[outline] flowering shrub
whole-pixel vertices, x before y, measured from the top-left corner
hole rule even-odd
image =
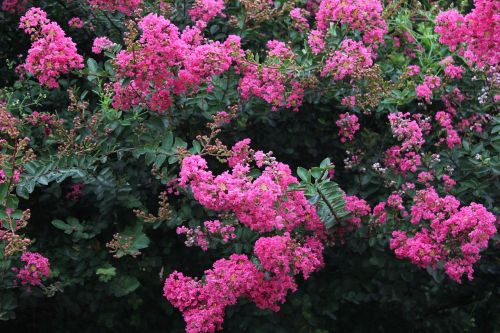
[[[196,332],[266,332],[465,331],[492,332],[497,329],[499,262],[498,210],[500,163],[500,73],[498,35],[500,5],[497,0],[415,2],[367,0],[249,1],[196,0],[28,1],[3,0],[0,13],[0,293],[0,331],[37,331],[102,330]]]

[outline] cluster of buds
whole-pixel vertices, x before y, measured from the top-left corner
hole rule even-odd
[[[114,254],[113,257],[118,258],[122,257],[126,254],[128,254],[135,258],[140,255],[140,251],[134,250],[136,251],[131,251],[131,247],[134,241],[134,236],[124,236],[119,233],[115,233],[112,240],[107,243],[106,246],[109,250],[109,252]]]
[[[5,242],[4,251],[4,255],[9,256],[19,252],[25,252],[31,241],[23,236],[18,234],[19,230],[25,228],[30,217],[30,210],[23,211],[17,210],[17,200],[14,195],[10,194],[21,179],[21,175],[24,170],[23,165],[33,160],[35,156],[32,150],[27,147],[30,141],[29,137],[22,137],[20,130],[21,121],[10,113],[7,109],[7,105],[0,103],[0,133],[3,137],[0,140],[0,186],[4,188],[2,192],[6,194],[0,200],[0,207],[2,218],[0,218],[0,241]]]
[[[168,200],[167,191],[162,191],[159,196],[159,207],[157,215],[149,214],[141,210],[133,210],[137,217],[146,223],[153,223],[167,221],[170,217],[172,212]]]
[[[17,231],[25,227],[30,217],[30,210],[23,211],[20,218],[16,218],[12,213],[12,209],[6,209],[6,215],[5,219],[0,219],[0,225],[3,227],[0,227],[0,240],[5,242],[4,253],[5,256],[11,256],[15,254],[20,252],[24,253],[27,249],[27,247],[31,244],[31,240],[22,236],[16,233]]]

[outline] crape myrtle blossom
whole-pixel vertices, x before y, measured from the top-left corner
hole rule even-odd
[[[290,11],[290,16],[293,22],[293,27],[299,31],[305,31],[309,29],[309,24],[306,18],[304,16],[309,13],[303,9],[299,8],[294,8],[294,9]]]
[[[211,269],[205,271],[204,278],[199,280],[188,277],[179,272],[174,272],[165,280],[164,295],[172,304],[182,312],[187,324],[187,332],[213,332],[222,328],[225,308],[236,303],[238,298],[244,297],[255,303],[258,308],[278,311],[288,292],[297,290],[295,275],[300,274],[306,279],[324,265],[322,253],[326,236],[326,231],[315,210],[300,191],[288,191],[289,185],[298,183],[288,166],[272,159],[266,159],[262,151],[254,152],[249,148],[250,140],[246,139],[237,143],[231,150],[230,170],[216,176],[208,169],[207,161],[201,156],[195,155],[185,157],[182,162],[179,178],[179,186],[192,191],[195,199],[206,208],[219,212],[233,213],[239,222],[240,227],[246,227],[265,235],[258,238],[254,245],[253,255],[259,266],[246,255],[233,254],[227,259],[216,260]],[[205,222],[204,227],[206,234],[219,234],[227,241],[233,238],[234,226],[227,230],[219,220]],[[263,170],[260,176],[254,178],[249,175],[251,161],[255,161]],[[179,226],[178,233],[190,235],[189,229]],[[305,235],[296,232],[300,229]],[[193,237],[199,237],[194,232]],[[200,242],[197,238],[194,242]]]
[[[1,9],[4,11],[12,13],[20,13],[24,12],[27,8],[28,0],[3,0]]]
[[[115,96],[113,102],[114,107],[120,109],[128,109],[136,105],[146,105],[149,109],[161,113],[168,109],[172,103],[174,95],[195,91],[204,83],[209,83],[213,75],[220,75],[229,69],[234,60],[241,56],[240,42],[239,37],[231,35],[223,42],[210,42],[204,43],[199,28],[186,28],[181,34],[177,27],[164,17],[156,14],[149,14],[141,19],[138,24],[142,32],[139,40],[134,43],[133,50],[129,49],[120,51],[114,60],[118,79],[130,79],[125,85],[121,80],[114,83]]]
[[[111,11],[118,11],[122,13],[127,15],[131,15],[134,11],[140,7],[142,0],[88,0],[89,5],[94,6],[102,10]]]
[[[427,103],[430,103],[432,97],[433,91],[441,86],[441,81],[439,77],[438,76],[426,75],[424,78],[424,82],[416,87],[416,91],[417,97],[424,99]]]
[[[473,266],[480,258],[479,251],[487,247],[489,239],[496,233],[495,216],[489,212],[480,204],[472,203],[459,209],[460,203],[456,198],[450,195],[439,197],[434,188],[430,187],[426,189],[418,191],[414,199],[414,203],[411,209],[411,223],[418,228],[412,236],[406,232],[397,230],[393,232],[390,246],[398,258],[407,259],[416,265],[423,268],[436,266],[439,261],[444,262],[444,268],[447,275],[460,284],[462,276],[466,275],[468,279],[472,281],[474,271]]]
[[[349,141],[353,140],[355,133],[361,128],[358,121],[358,117],[356,115],[352,115],[348,113],[340,114],[340,119],[336,121],[336,125],[339,127],[339,131],[340,141],[344,144],[348,139]]]
[[[99,54],[114,47],[116,44],[113,42],[107,37],[98,37],[94,39],[94,40],[92,48],[92,52],[96,54]]]
[[[439,141],[441,142],[445,141],[449,149],[453,149],[452,148],[461,144],[461,140],[457,132],[453,127],[452,122],[452,117],[449,113],[442,111],[438,111],[435,116],[436,121],[444,128],[446,134],[446,138]]]
[[[383,37],[388,31],[387,25],[382,16],[383,7],[380,1],[376,0],[355,0],[351,1],[335,0],[323,0],[320,4],[318,12],[316,13],[317,29],[323,33],[327,33],[331,23],[339,22],[351,29],[360,32],[364,43],[376,48],[378,43],[383,43]]]
[[[77,17],[73,17],[68,21],[68,25],[73,28],[77,28],[78,29],[83,28],[83,27],[85,24],[83,20]]]
[[[464,16],[454,9],[442,12],[437,16],[435,30],[440,36],[439,40],[441,43],[449,46],[450,50],[454,51],[458,49],[458,53],[466,58],[471,65],[476,64],[479,68],[483,68],[487,65],[496,66],[500,60],[500,40],[498,37],[500,34],[500,2],[487,0],[474,0],[474,8],[471,12]]]
[[[275,111],[279,108],[290,108],[295,112],[302,105],[304,90],[303,85],[299,82],[288,68],[284,65],[287,60],[293,63],[295,55],[291,49],[284,43],[279,41],[272,40],[267,42],[267,57],[271,64],[265,63],[261,65],[249,62],[240,58],[239,67],[242,77],[239,82],[239,88],[242,98],[246,100],[253,96],[260,98],[272,105],[272,110]]]
[[[14,268],[14,271],[18,273],[16,277],[21,284],[21,285],[30,287],[31,286],[40,286],[42,283],[42,279],[49,276],[50,272],[50,267],[49,260],[40,254],[35,252],[26,252],[21,255],[21,259],[26,265],[20,269]]]
[[[338,50],[334,51],[326,61],[324,68],[322,69],[321,76],[332,76],[335,81],[341,80],[348,76],[361,71],[372,66],[373,62],[372,57],[372,49],[364,46],[362,42],[357,42],[351,39],[345,39],[341,44]]]
[[[222,13],[225,8],[224,0],[195,0],[191,8],[188,12],[193,22],[196,22],[196,26],[202,29],[206,27],[207,23],[215,17],[221,15],[219,16],[224,16]]]
[[[77,53],[76,45],[71,38],[67,37],[64,32],[57,23],[48,20],[46,13],[40,9],[33,7],[21,18],[20,27],[27,33],[31,35],[33,42],[27,56],[23,69],[37,78],[41,84],[51,88],[55,88],[60,87],[56,79],[62,74],[67,74],[70,70],[83,68],[83,57]]]

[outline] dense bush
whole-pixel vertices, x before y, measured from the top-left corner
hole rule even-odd
[[[133,332],[241,332],[493,332],[500,327],[500,239],[497,234],[500,163],[500,4],[499,0],[449,1],[310,0],[306,1],[224,0],[167,1],[115,0],[49,1],[3,0],[0,18],[0,329],[4,332],[94,332],[123,330]]]

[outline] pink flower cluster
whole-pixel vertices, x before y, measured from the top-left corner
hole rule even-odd
[[[431,174],[433,173],[422,171],[424,172],[420,172],[417,176],[417,179],[419,183],[425,184],[425,186],[429,187],[434,179],[434,176]]]
[[[342,98],[341,103],[342,105],[347,107],[354,108],[356,105],[356,96],[354,95],[350,95],[352,96],[346,96]]]
[[[178,227],[176,231],[178,235],[185,234],[187,238],[185,245],[189,247],[196,245],[200,247],[203,251],[207,251],[209,247],[211,239],[212,240],[218,239],[224,243],[226,243],[237,237],[235,233],[235,227],[231,224],[225,224],[218,220],[211,221],[205,221],[203,230],[199,227],[192,229],[182,226]]]
[[[26,11],[27,7],[28,0],[3,0],[2,5],[2,11],[4,11],[12,13],[21,13],[25,11]]]
[[[73,17],[68,21],[68,25],[71,27],[76,28],[78,29],[83,28],[84,24],[85,24],[83,20],[77,17]]]
[[[395,137],[402,142],[401,146],[392,146],[386,151],[385,156],[384,163],[395,171],[400,172],[404,175],[409,171],[413,172],[417,172],[417,167],[421,165],[421,157],[419,151],[425,141],[422,134],[429,133],[431,126],[428,120],[424,119],[421,114],[416,114],[412,115],[413,120],[410,119],[410,114],[398,112],[399,113],[392,113],[388,115],[389,120],[394,137]]]
[[[456,184],[456,181],[452,179],[449,175],[444,174],[441,180],[443,181],[445,188],[446,191],[450,191]]]
[[[19,183],[21,174],[19,170],[14,170],[12,173],[12,177],[10,178],[7,175],[4,169],[0,169],[0,184],[2,184],[6,182],[10,179],[10,181],[13,184]]]
[[[420,68],[419,66],[415,65],[411,65],[407,67],[407,72],[410,77],[411,77],[415,76],[419,74],[421,69]]]
[[[480,258],[479,251],[487,247],[489,239],[496,233],[495,216],[486,210],[484,206],[474,203],[459,209],[460,203],[456,198],[450,195],[441,198],[431,186],[427,189],[418,191],[411,209],[411,223],[420,228],[411,237],[405,231],[393,231],[390,247],[394,250],[397,257],[403,259],[408,259],[416,265],[423,268],[436,266],[438,262],[442,261],[447,275],[460,284],[463,275],[467,275],[468,279],[472,281],[473,266]]]
[[[490,65],[493,66],[499,63],[500,59],[500,41],[498,37],[500,33],[500,2],[488,0],[475,0],[473,11],[464,16],[459,13],[454,9],[440,13],[437,17],[435,30],[440,36],[439,42],[449,46],[452,52],[463,44],[467,46],[459,49],[459,54],[463,55],[471,64],[474,63],[480,68]]]
[[[352,115],[348,113],[340,113],[340,119],[336,121],[336,124],[339,128],[339,133],[340,139],[342,143],[346,142],[347,140],[351,141],[354,137],[355,133],[361,128],[358,122],[358,118],[356,115]]]
[[[72,69],[80,69],[84,67],[83,62],[83,58],[77,53],[76,44],[68,37],[66,37],[64,32],[57,23],[48,20],[45,12],[38,8],[31,8],[21,19],[20,27],[27,33],[31,35],[33,42],[29,51],[23,68],[37,78],[41,84],[51,88],[57,88],[59,85],[57,81],[57,77],[68,72]]]
[[[384,163],[387,166],[400,173],[404,175],[409,171],[413,173],[417,171],[417,169],[422,163],[420,154],[414,151],[405,151],[399,146],[392,146],[385,152]]]
[[[408,217],[408,213],[405,208],[403,204],[403,199],[400,194],[399,195],[397,192],[390,194],[385,203],[384,201],[380,202],[373,208],[372,215],[374,222],[380,224],[385,224],[388,217],[388,213],[395,217],[400,216],[404,218]],[[409,183],[413,186],[415,184]]]
[[[262,309],[279,310],[279,304],[284,302],[288,291],[295,291],[297,287],[294,276],[301,273],[305,279],[324,265],[322,253],[326,232],[313,207],[308,202],[302,191],[288,191],[289,185],[299,183],[292,175],[288,166],[265,156],[271,156],[258,151],[252,157],[253,151],[249,149],[250,140],[246,139],[236,144],[231,151],[235,154],[229,170],[215,177],[208,169],[206,159],[197,155],[185,157],[182,162],[179,183],[181,187],[190,188],[196,200],[208,209],[233,213],[241,225],[266,235],[257,239],[254,246],[255,259],[251,261],[246,255],[233,254],[227,259],[220,259],[215,262],[212,269],[206,270],[203,280],[196,280],[177,272],[172,273],[165,282],[164,295],[172,304],[182,312],[187,324],[186,332],[213,332],[222,328],[225,307],[236,303],[239,297],[246,297]],[[233,238],[234,228],[226,230],[224,224],[217,220],[204,222],[208,233],[222,235],[223,240]],[[255,178],[250,177],[249,163],[256,160],[257,165],[264,168],[261,175]],[[306,235],[301,236],[295,231],[301,229]],[[177,232],[188,233],[190,229],[185,228]]]
[[[123,13],[126,15],[131,15],[136,9],[140,7],[142,0],[88,0],[89,5],[94,6],[102,10],[111,11],[118,11]]]
[[[425,140],[423,139],[422,126],[427,127],[428,124],[425,122],[413,120],[409,119],[411,113],[396,112],[398,113],[390,113],[388,117],[393,135],[398,140],[403,142],[401,146],[402,150],[407,151],[415,149],[420,147],[424,144]]]
[[[64,123],[64,119],[58,119],[56,115],[47,113],[40,113],[37,111],[33,111],[30,115],[25,118],[26,121],[33,126],[37,126],[41,128],[44,135],[48,135],[52,134],[54,127],[55,127]]]
[[[458,79],[462,78],[462,75],[464,71],[464,68],[461,66],[457,66],[452,64],[448,64],[445,68],[444,73],[446,77],[453,79]]]
[[[40,254],[35,252],[26,252],[22,254],[21,259],[26,265],[21,269],[13,268],[17,273],[17,278],[23,286],[27,285],[32,286],[39,286],[42,284],[41,279],[49,276],[50,272],[50,267],[49,260]]]
[[[292,176],[288,166],[281,163],[274,163],[266,167],[260,176],[253,180],[249,177],[250,167],[245,164],[238,164],[233,167],[231,172],[227,171],[217,176],[208,171],[206,161],[197,154],[183,159],[179,180],[181,186],[185,187],[190,186],[196,200],[209,209],[217,211],[232,211],[241,223],[253,230],[260,232],[269,232],[273,230],[283,230],[290,231],[303,224],[304,229],[317,232],[322,229],[322,225],[316,214],[314,209],[307,201],[302,192],[287,192],[288,185],[297,183],[296,178]]]
[[[424,78],[424,83],[416,87],[416,91],[417,97],[424,99],[428,103],[430,103],[432,96],[433,90],[439,88],[441,85],[441,81],[439,77],[435,76],[426,75]]]
[[[197,89],[203,82],[209,82],[212,75],[220,75],[229,68],[234,57],[241,57],[239,37],[230,35],[224,43],[216,42],[202,43],[201,31],[197,28],[186,28],[181,35],[178,28],[168,20],[161,16],[154,14],[150,14],[139,20],[139,27],[143,33],[133,47],[118,53],[115,60],[115,64],[118,79],[129,79],[128,83],[123,85],[121,81],[115,82],[114,87],[115,94],[113,102],[115,108],[128,109],[135,105],[145,105],[150,109],[160,113],[169,108],[172,103],[172,96],[187,92],[191,89]]]
[[[322,77],[329,75],[333,76],[333,79],[337,81],[371,66],[373,64],[371,48],[367,47],[366,48],[362,42],[357,42],[351,39],[345,39],[341,44],[338,50],[334,51],[326,61],[325,65],[321,73]]]
[[[313,237],[308,237],[302,246],[295,240],[291,238],[289,233],[285,233],[283,236],[262,237],[257,240],[254,247],[254,252],[256,256],[265,270],[272,273],[276,276],[284,275],[288,275],[293,272],[295,274],[302,273],[306,280],[311,273],[323,266],[323,258],[322,254],[323,248],[321,241]]]
[[[116,44],[113,42],[107,37],[98,37],[94,39],[94,40],[92,48],[92,52],[96,54],[99,54],[104,51],[113,48]]]
[[[446,134],[446,138],[441,140],[440,142],[445,141],[447,145],[450,149],[461,144],[461,140],[457,132],[453,127],[452,122],[452,117],[449,113],[442,111],[438,111],[435,116],[436,121],[445,129]]]
[[[324,36],[330,28],[330,23],[334,23],[339,22],[354,30],[359,31],[363,36],[363,42],[376,48],[376,43],[383,43],[383,37],[388,31],[387,25],[382,16],[383,7],[380,1],[376,0],[355,0],[351,1],[337,0],[322,0],[320,4],[318,12],[316,14],[317,28]]]
[[[164,296],[177,308],[182,312],[187,325],[186,329],[187,333],[212,332],[222,329],[225,308],[236,303],[239,297],[246,297],[255,303],[258,308],[279,311],[279,303],[284,303],[288,291],[294,291],[298,288],[291,274],[303,273],[304,278],[308,278],[310,273],[317,270],[323,266],[323,245],[317,238],[309,237],[301,244],[291,238],[286,232],[284,236],[265,237],[259,238],[255,244],[254,252],[261,264],[264,271],[251,262],[247,256],[234,254],[227,259],[220,259],[215,262],[212,269],[205,271],[204,280],[196,280],[174,271],[166,280],[164,286]]]
[[[271,110],[275,111],[279,108],[292,108],[295,112],[302,105],[304,90],[302,84],[294,78],[284,64],[288,60],[292,61],[295,56],[291,49],[282,42],[272,40],[267,43],[267,60],[273,64],[271,65],[264,64],[259,66],[259,65],[242,60],[240,63],[240,69],[243,75],[239,83],[239,89],[243,99],[249,99],[252,95],[260,98],[273,106]]]
[[[194,21],[199,28],[203,29],[207,24],[210,20],[217,16],[222,14],[223,10],[225,9],[224,0],[195,0],[189,12],[190,17]]]
[[[299,8],[295,8],[290,11],[290,18],[292,19],[293,23],[293,27],[299,31],[305,31],[309,29],[309,24],[307,20],[304,16],[305,16],[307,12],[303,9]]]
[[[325,47],[325,43],[323,35],[321,31],[317,30],[311,30],[311,31],[308,37],[308,43],[311,48],[312,52],[317,55],[318,54],[323,51]]]
[[[362,217],[367,216],[371,213],[371,209],[366,201],[355,196],[344,195],[344,199],[346,203],[345,209],[351,213],[350,217],[348,222],[356,226],[356,227],[360,227],[362,219]]]
[[[227,259],[220,259],[215,262],[212,269],[206,270],[204,280],[196,280],[179,272],[173,272],[166,280],[164,286],[164,296],[177,308],[182,312],[187,325],[185,331],[189,333],[208,332],[214,332],[221,329],[223,324],[225,308],[236,303],[239,297],[246,297],[253,301],[259,308],[279,311],[278,303],[283,303],[289,290],[295,291],[297,287],[292,276],[284,274],[268,277],[251,262],[246,255],[233,254]]]
[[[250,148],[251,139],[246,138],[234,144],[232,148],[231,149],[231,155],[227,160],[229,167],[234,167],[238,164],[245,164],[249,158]]]

